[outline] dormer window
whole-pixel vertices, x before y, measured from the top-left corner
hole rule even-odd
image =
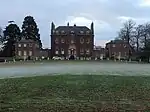
[[[80,31],[81,34],[85,33],[83,32],[85,31]]]
[[[90,34],[90,31],[86,31],[87,34]]]
[[[60,32],[63,34],[66,32],[63,30]]]
[[[59,31],[56,31],[56,34],[59,34]]]
[[[84,39],[82,37],[80,40],[81,45],[82,44],[84,43]]]
[[[27,47],[27,44],[24,44],[24,47]]]
[[[71,31],[71,33],[74,33],[74,31]]]
[[[18,47],[21,47],[21,44],[18,44]]]

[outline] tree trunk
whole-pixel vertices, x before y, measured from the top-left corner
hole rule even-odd
[[[137,53],[139,49],[139,39],[137,37]]]
[[[146,45],[144,45],[146,49],[147,44],[146,43],[147,38],[148,37],[144,36],[144,43]]]

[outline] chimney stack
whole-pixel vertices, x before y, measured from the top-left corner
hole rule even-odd
[[[67,26],[69,26],[69,22],[68,21]]]

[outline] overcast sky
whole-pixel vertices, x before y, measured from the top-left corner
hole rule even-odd
[[[21,27],[23,20],[25,16],[30,15],[34,17],[36,22],[37,22],[39,29],[40,29],[41,39],[45,48],[51,47],[50,46],[50,25],[52,21],[55,23],[56,27],[60,25],[66,25],[68,21],[69,23],[70,21],[70,25],[76,24],[77,25],[82,25],[90,27],[91,22],[93,21],[95,26],[95,44],[98,45],[104,46],[106,42],[116,37],[118,31],[124,21],[128,19],[132,19],[136,21],[138,24],[150,21],[150,0],[63,0],[10,0],[1,0],[0,3],[0,25],[3,29],[8,24],[8,20],[13,20]]]

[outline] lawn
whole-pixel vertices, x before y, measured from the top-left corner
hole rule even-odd
[[[57,76],[41,76],[24,78],[4,79],[0,79],[0,112],[106,112],[110,112],[114,111],[117,112],[123,110],[127,110],[133,112],[139,110],[146,110],[150,109],[150,77],[146,76],[118,76],[96,75],[61,75]]]

